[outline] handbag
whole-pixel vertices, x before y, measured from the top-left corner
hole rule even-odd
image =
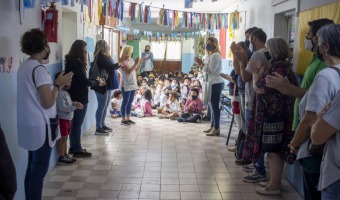
[[[51,118],[49,119],[50,123],[51,133],[51,138],[53,142],[55,141],[59,133],[59,120],[58,116],[55,118]]]
[[[89,71],[89,79],[94,80],[98,79],[96,78],[98,77],[102,78],[102,74],[98,68],[97,62],[98,58],[98,55],[97,55],[94,60],[91,64],[91,67]]]
[[[281,144],[283,140],[284,121],[281,117],[277,116],[273,116],[269,117],[265,117],[264,120],[263,128],[262,133],[262,148],[264,152],[279,152],[281,149]]]

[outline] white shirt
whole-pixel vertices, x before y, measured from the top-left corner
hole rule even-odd
[[[340,89],[340,79],[339,75],[335,70],[328,67],[320,71],[315,78],[311,86],[307,92],[301,100],[299,106],[299,116],[301,116],[301,120],[303,118],[305,111],[308,111],[317,113],[321,110],[324,105],[334,99],[337,93]],[[297,155],[297,159],[299,159],[311,156],[308,150],[308,140],[301,144]],[[340,64],[335,67],[340,68]]]
[[[222,69],[222,62],[220,54],[217,52],[207,56],[204,60],[204,65],[203,70],[202,70],[205,75],[207,74],[208,76],[208,81],[212,84],[224,83],[224,79],[219,75],[221,73]]]
[[[17,121],[18,141],[19,145],[25,149],[33,151],[39,149],[44,143],[46,139],[46,123],[48,128],[49,144],[50,148],[54,146],[55,142],[52,142],[51,137],[51,132],[49,124],[49,118],[54,118],[57,116],[56,107],[55,103],[52,107],[47,109],[43,108],[38,91],[38,87],[46,84],[51,85],[51,90],[54,88],[53,83],[51,78],[46,68],[42,66],[36,68],[34,72],[35,86],[33,82],[32,75],[33,70],[36,66],[41,65],[38,61],[30,59],[26,59],[19,67],[17,74]],[[60,134],[58,134],[57,139],[60,138]]]
[[[167,108],[165,105],[164,110],[169,112],[171,112],[169,113],[175,112],[177,113],[181,111],[180,103],[176,100],[172,102],[169,100],[168,100],[167,104],[171,105],[170,106],[170,108]]]
[[[247,110],[252,110],[253,101],[255,96],[255,90],[253,86],[253,81],[252,79],[248,82],[246,82],[245,87],[245,106]],[[266,50],[266,48],[262,48],[252,54],[251,59],[254,63],[258,63],[256,62],[261,61],[264,65],[268,66],[270,64],[266,58],[264,54],[264,53]],[[248,71],[246,72],[252,73],[251,68],[250,70],[249,64],[245,70]]]
[[[133,60],[134,59],[129,58],[129,59],[123,62],[122,67],[118,70],[121,75],[120,82],[121,87],[124,88],[124,91],[128,91],[137,90],[138,88],[137,81],[137,77],[136,70],[134,70],[129,74],[124,70],[120,69],[123,67],[129,68],[133,67],[135,63]]]
[[[146,59],[145,64],[145,66],[143,71],[144,71],[148,72],[152,70],[152,63],[151,59]],[[147,56],[144,58],[146,58],[150,57],[150,53],[147,53]]]
[[[120,111],[120,110],[122,103],[122,98],[120,99],[116,98],[112,98],[111,101],[111,109],[114,109]],[[115,103],[116,106],[114,107],[112,107],[112,103]]]

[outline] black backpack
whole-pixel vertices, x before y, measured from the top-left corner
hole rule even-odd
[[[236,159],[242,159],[244,145],[246,136],[244,132],[241,130],[240,129],[236,142],[236,148],[235,155]]]

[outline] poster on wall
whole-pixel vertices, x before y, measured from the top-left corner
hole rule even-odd
[[[10,71],[12,67],[12,61],[13,61],[12,57],[0,57],[0,72],[2,73],[6,73],[4,72],[10,73]]]

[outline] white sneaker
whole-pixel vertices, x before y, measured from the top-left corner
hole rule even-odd
[[[256,192],[261,195],[279,195],[281,194],[281,190],[280,189],[278,190],[274,190],[270,191],[266,189],[268,188],[258,188],[260,189],[256,189]]]
[[[263,187],[267,187],[268,183],[269,182],[264,181],[260,181],[259,184],[259,185]]]

